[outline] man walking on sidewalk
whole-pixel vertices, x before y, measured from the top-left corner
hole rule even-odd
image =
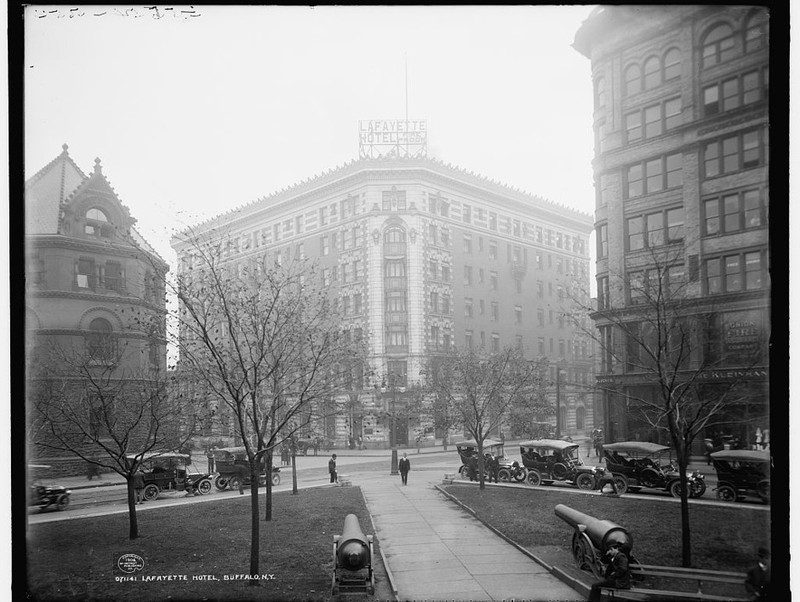
[[[403,456],[398,465],[399,472],[400,472],[403,485],[407,485],[408,472],[410,471],[410,462],[407,457],[407,453],[404,453]]]
[[[332,454],[332,456],[328,464],[330,476],[330,483],[335,483],[339,481],[337,481],[336,462],[336,454]]]

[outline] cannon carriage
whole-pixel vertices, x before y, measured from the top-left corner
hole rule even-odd
[[[353,514],[347,514],[341,535],[334,535],[333,542],[333,561],[334,569],[332,577],[332,594],[365,593],[372,596],[375,591],[375,582],[372,562],[373,556],[373,535],[363,535],[357,516]]]
[[[628,491],[637,492],[643,489],[658,489],[669,493],[674,497],[680,497],[681,491],[680,474],[671,461],[664,461],[663,456],[671,449],[667,446],[643,441],[627,441],[603,445],[603,455],[607,467],[613,475],[617,490],[621,493]],[[706,492],[705,477],[698,471],[685,474],[690,497],[699,498]]]
[[[554,439],[540,439],[520,442],[520,454],[526,473],[526,481],[531,485],[537,486],[542,484],[549,485],[557,481],[571,483],[581,489],[588,490],[595,489],[604,471],[602,467],[593,467],[584,465],[580,457],[579,444],[567,441]]]

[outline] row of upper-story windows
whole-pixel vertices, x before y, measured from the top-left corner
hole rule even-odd
[[[466,203],[461,203],[462,219],[464,223],[480,225],[484,224],[490,231],[501,232],[519,238],[581,254],[586,254],[585,239],[581,236],[560,231],[556,229],[537,226],[529,222],[507,216],[503,216],[482,208],[474,208]],[[439,227],[435,224],[429,224],[429,237],[431,244],[449,245],[449,230],[445,227]],[[441,198],[430,195],[430,212],[445,217],[449,216],[449,208],[445,213],[437,209],[447,202]],[[479,244],[483,244],[480,236]]]
[[[626,218],[626,251],[634,251],[646,248],[653,248],[682,241],[684,237],[684,212],[683,207],[675,207]]]
[[[769,34],[767,13],[763,10],[752,13],[739,31],[725,23],[719,23],[707,28],[700,38],[702,68],[706,68],[732,60],[744,54],[752,53],[767,47]],[[626,65],[623,70],[623,95],[628,98],[645,90],[657,88],[663,84],[680,78],[682,74],[682,63],[681,51],[675,47],[669,47],[661,54],[654,54],[641,61]],[[609,101],[606,77],[600,76],[595,79],[595,105],[597,109],[605,107]]]
[[[702,295],[713,295],[763,289],[768,286],[768,267],[765,251],[757,249],[724,253],[704,259],[702,270]],[[688,278],[683,263],[677,263],[661,269],[652,268],[639,270],[631,270],[626,274],[625,283],[626,305],[648,305],[655,306],[684,297],[687,283],[698,278],[690,273]],[[598,290],[598,310],[611,309],[609,276],[601,276],[597,278]]]
[[[362,279],[364,274],[362,269],[360,260],[353,260],[352,262],[344,263],[339,266],[327,267],[322,269],[323,286],[327,287],[333,284],[348,284],[352,282],[356,282]]]

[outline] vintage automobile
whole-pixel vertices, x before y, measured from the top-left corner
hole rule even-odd
[[[169,452],[143,454],[139,461],[144,475],[145,487],[143,492],[145,500],[150,501],[157,499],[162,491],[194,493],[205,495],[212,491],[212,473],[189,472],[192,467],[191,455],[187,454]],[[129,454],[128,459],[132,462],[137,459],[137,455]]]
[[[757,450],[724,450],[709,454],[719,479],[716,489],[716,495],[719,500],[733,502],[747,496],[756,496],[766,503],[770,502],[770,473],[771,463],[770,452]]]
[[[221,491],[229,488],[234,490],[239,489],[240,481],[243,486],[250,486],[250,471],[245,446],[226,448],[218,448],[213,450],[217,475],[214,480],[215,487]],[[272,486],[280,485],[280,468],[273,466],[272,471]],[[259,487],[266,484],[266,472],[262,462],[259,478]]]
[[[509,458],[505,453],[503,443],[492,439],[485,439],[483,445],[484,454],[490,453],[498,457],[499,463],[498,480],[508,482],[514,480],[521,483],[525,478],[525,470],[519,463]],[[470,458],[479,454],[476,440],[467,440],[456,443],[456,447],[461,460],[461,465],[459,469],[459,474],[465,479],[469,479],[469,470],[467,465]],[[486,472],[484,477],[488,479],[488,472]]]
[[[40,472],[51,468],[50,466],[40,465],[29,465],[30,472],[34,475],[34,479],[29,491],[28,506],[43,511],[49,508],[54,508],[60,511],[64,510],[69,507],[71,491],[65,487],[53,484],[43,482],[43,477],[39,476]]]
[[[680,497],[681,493],[680,474],[670,460],[664,461],[664,454],[670,450],[668,446],[642,441],[627,441],[603,444],[603,455],[608,469],[612,472],[619,493],[627,491],[636,492],[642,489],[656,489],[667,492],[674,497]],[[700,497],[707,491],[704,477],[698,470],[685,475],[690,489],[689,496],[696,498]]]
[[[605,472],[602,467],[593,467],[584,465],[580,457],[579,444],[558,439],[539,439],[520,442],[520,452],[523,465],[527,472],[526,479],[527,483],[536,486],[543,484],[548,485],[557,481],[562,482],[570,482],[581,489],[590,490],[597,487],[599,477]]]

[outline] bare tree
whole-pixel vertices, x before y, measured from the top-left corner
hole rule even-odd
[[[511,405],[523,398],[535,398],[544,384],[539,363],[528,361],[518,349],[506,348],[496,353],[487,353],[482,349],[478,351],[467,349],[456,350],[442,358],[430,380],[433,390],[458,418],[461,425],[475,439],[478,448],[479,478],[480,488],[485,489],[483,445],[490,433],[497,429]]]
[[[728,378],[712,390],[707,387],[709,371],[718,368],[732,358],[714,350],[714,341],[725,328],[712,302],[692,290],[684,270],[682,253],[652,249],[641,269],[630,269],[625,277],[616,277],[607,291],[600,290],[600,306],[592,317],[600,331],[585,329],[599,344],[607,373],[633,374],[652,385],[638,394],[634,388],[628,388],[628,413],[642,420],[654,430],[664,432],[675,450],[681,485],[682,564],[691,567],[691,534],[688,506],[689,491],[686,475],[693,443],[707,428],[728,421],[723,412],[743,399],[747,382],[746,372],[765,358],[765,340],[750,341],[739,357],[744,368],[742,377]]]
[[[69,454],[80,458],[88,464],[114,471],[126,479],[129,516],[129,539],[135,539],[139,535],[132,478],[145,455],[173,450],[180,447],[193,435],[197,418],[193,408],[183,407],[180,399],[172,395],[168,378],[155,366],[145,369],[126,367],[138,364],[126,356],[140,351],[128,352],[125,345],[116,345],[117,340],[97,341],[86,351],[75,346],[63,346],[52,339],[31,358],[29,439],[34,450],[41,453]]]
[[[347,358],[351,346],[339,335],[340,322],[331,295],[322,286],[315,267],[305,260],[279,252],[257,254],[241,261],[227,260],[227,252],[233,240],[222,235],[213,240],[190,233],[186,241],[190,248],[191,261],[178,276],[176,291],[180,304],[178,315],[180,355],[195,376],[230,412],[247,454],[251,481],[251,547],[249,575],[258,575],[259,558],[258,477],[263,467],[271,475],[273,450],[294,433],[320,419],[320,411],[337,391],[337,365]],[[272,520],[272,480],[267,477],[265,520]]]

